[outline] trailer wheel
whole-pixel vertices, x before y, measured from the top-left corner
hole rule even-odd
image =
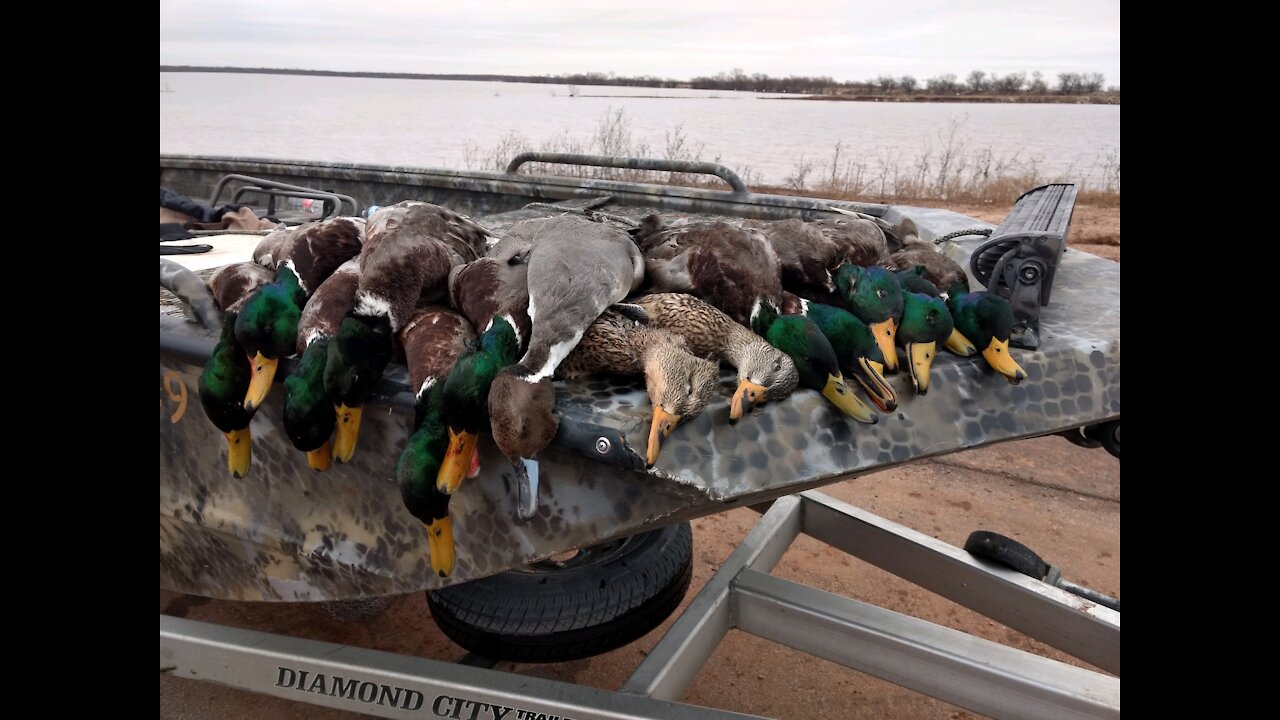
[[[450,639],[475,654],[494,659],[527,662],[556,662],[593,656],[628,644],[656,627],[673,613],[683,598],[690,584],[692,563],[692,536],[690,524],[685,522],[579,550],[572,557],[543,561],[530,566],[426,593],[433,620]]]

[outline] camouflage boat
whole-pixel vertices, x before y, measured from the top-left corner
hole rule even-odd
[[[655,467],[645,469],[649,405],[642,383],[596,378],[557,384],[558,435],[542,457],[542,505],[530,521],[519,520],[509,466],[487,436],[480,443],[482,474],[453,496],[458,567],[448,579],[432,574],[422,526],[404,509],[394,477],[395,461],[411,428],[413,400],[406,369],[393,363],[364,414],[360,451],[350,463],[315,474],[288,441],[281,420],[283,386],[278,383],[253,421],[253,468],[246,478],[227,473],[222,435],[204,416],[196,394],[197,380],[217,340],[213,310],[200,284],[162,259],[162,284],[191,306],[184,310],[162,291],[160,322],[160,586],[187,593],[237,600],[312,601],[362,599],[443,587],[527,566],[570,549],[594,546],[736,507],[760,503],[887,467],[997,442],[1056,433],[1083,444],[1104,444],[1118,456],[1120,403],[1120,264],[1064,247],[1075,193],[1069,184],[1029,190],[990,237],[963,234],[938,246],[973,274],[973,286],[997,285],[1034,317],[1022,317],[1037,348],[1016,351],[1028,379],[1012,386],[974,360],[940,356],[927,397],[901,392],[897,409],[872,427],[837,414],[817,392],[803,391],[764,407],[752,421],[730,426],[726,413],[707,411],[670,436]],[[447,205],[499,234],[519,220],[576,210],[636,221],[650,212],[731,220],[829,217],[834,211],[857,212],[893,223],[910,217],[926,240],[990,225],[951,211],[754,193],[723,166],[622,158],[520,157],[503,173],[261,159],[161,155],[161,185],[191,197],[270,202],[306,196],[344,214],[412,198]],[[719,175],[731,186],[726,190],[518,173],[518,165],[530,160]],[[736,380],[726,371],[716,403],[727,405]],[[218,258],[218,262],[240,259],[249,243]]]

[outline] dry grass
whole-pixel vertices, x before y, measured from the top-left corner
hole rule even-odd
[[[1119,208],[1120,199],[1120,160],[1118,150],[1100,154],[1089,167],[1068,167],[1065,172],[1050,174],[1042,170],[1037,159],[1016,153],[1002,157],[989,148],[976,148],[964,132],[965,119],[954,119],[933,138],[927,138],[913,156],[896,150],[878,150],[874,155],[854,154],[841,141],[835,144],[825,162],[801,156],[780,186],[764,185],[758,172],[748,166],[734,169],[753,190],[883,203],[944,203],[1008,208],[1023,191],[1046,183],[1090,176],[1100,179],[1079,184],[1078,204]],[[536,144],[514,132],[486,151],[473,144],[464,150],[464,165],[470,169],[502,171],[510,159],[521,152],[533,151],[662,158],[672,160],[723,162],[720,157],[705,158],[705,146],[690,139],[680,124],[666,133],[662,148],[635,137],[624,109],[608,109],[588,139],[572,137],[566,132]],[[551,173],[576,177],[723,188],[723,182],[705,175],[535,163],[526,166],[531,173]]]

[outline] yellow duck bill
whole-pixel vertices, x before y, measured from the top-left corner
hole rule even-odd
[[[251,429],[247,426],[244,428],[224,433],[227,440],[228,454],[228,468],[234,477],[239,478],[247,477],[251,462]]]
[[[889,373],[896,372],[898,366],[896,347],[896,322],[892,317],[882,322],[870,324],[869,327],[885,359],[885,368]]]
[[[307,460],[309,468],[322,472],[329,469],[332,465],[333,455],[332,440],[328,440],[318,448],[307,452]]]
[[[767,390],[764,386],[745,380],[741,380],[735,392],[731,402],[729,419],[731,424],[736,424],[751,407],[765,399]]]
[[[278,360],[264,357],[261,353],[257,353],[251,361],[251,380],[243,404],[244,409],[251,412],[262,405],[271,388],[278,364]]]
[[[450,516],[442,517],[423,524],[427,532],[429,553],[433,572],[440,577],[450,577],[456,566],[456,556]]]
[[[647,467],[653,467],[656,463],[661,450],[661,442],[669,436],[681,420],[681,416],[670,413],[660,407],[655,406],[652,417],[646,457]]]
[[[362,414],[362,406],[350,407],[339,404],[334,406],[337,414],[336,423],[336,435],[333,445],[333,456],[338,462],[345,463],[350,461],[354,454],[357,443]]]
[[[437,476],[436,484],[438,491],[447,494],[453,494],[471,470],[478,440],[478,434],[463,431],[459,432],[449,429],[449,445]]]
[[[929,389],[930,373],[932,364],[936,355],[937,345],[935,341],[926,343],[909,343],[906,347],[910,365],[909,366],[910,375],[918,395],[925,395]]]
[[[1004,376],[1013,384],[1017,384],[1027,378],[1027,374],[1009,354],[1009,340],[999,341],[993,338],[988,346],[982,353],[984,358],[994,370]]]
[[[896,393],[883,377],[883,364],[860,357],[855,361],[861,370],[855,376],[855,380],[859,383],[879,410],[886,412],[890,412],[896,409],[897,405]]]
[[[877,423],[879,416],[869,407],[857,398],[850,388],[846,385],[842,377],[837,375],[829,375],[825,386],[821,394],[847,415],[860,422],[871,424]]]
[[[962,357],[970,357],[977,354],[977,349],[974,343],[967,338],[957,329],[953,329],[945,343],[946,349],[953,353]]]

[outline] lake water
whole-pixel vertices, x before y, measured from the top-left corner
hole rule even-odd
[[[209,73],[161,73],[160,116],[160,152],[369,163],[450,168],[495,169],[519,149],[600,151],[601,143],[654,157],[679,156],[721,161],[755,183],[784,184],[808,163],[814,165],[809,180],[828,174],[839,143],[841,168],[874,173],[888,167],[907,169],[925,162],[936,164],[945,148],[956,149],[974,173],[981,164],[1013,173],[1035,172],[1040,179],[1079,179],[1094,187],[1119,184],[1120,108],[1115,105],[830,102],[777,99],[754,93],[674,89],[578,86],[573,97],[567,85]],[[600,141],[594,136],[612,120],[613,135]]]

